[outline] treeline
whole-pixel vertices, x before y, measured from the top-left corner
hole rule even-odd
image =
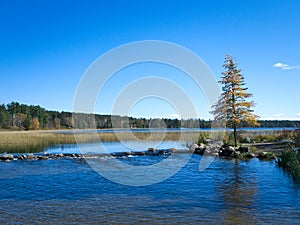
[[[186,120],[170,119],[154,119],[136,118],[123,116],[90,114],[77,113],[73,114],[70,112],[62,112],[47,110],[39,106],[22,104],[16,102],[12,102],[6,105],[4,104],[0,105],[0,128],[5,129],[22,129],[26,130],[47,129],[63,129],[78,128],[82,129],[95,128],[99,129],[120,128],[160,128],[164,127],[171,128],[176,128],[185,127],[190,128],[205,127],[210,127],[211,121],[191,119]]]
[[[258,121],[260,123],[260,127],[265,127],[269,128],[276,127],[294,127],[299,128],[300,126],[300,121],[288,120],[262,120]]]
[[[211,128],[211,120],[206,121],[202,119],[186,119],[182,120],[174,119],[151,119],[127,117],[125,116],[90,114],[77,113],[73,114],[70,112],[62,112],[47,110],[39,106],[21,104],[17,102],[12,102],[6,105],[4,104],[0,105],[0,129],[7,129],[35,130],[40,129],[63,129],[78,128],[82,129],[95,128],[99,129],[120,128],[200,128]],[[259,122],[262,127],[300,127],[300,121],[284,121],[262,120]]]

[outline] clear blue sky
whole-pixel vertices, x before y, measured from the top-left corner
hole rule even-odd
[[[0,98],[1,104],[16,101],[28,104],[37,104],[48,109],[70,111],[73,107],[73,100],[76,89],[84,72],[92,62],[107,51],[120,45],[135,41],[146,40],[162,40],[176,43],[190,49],[201,57],[219,79],[225,55],[228,53],[234,56],[243,72],[245,81],[257,104],[254,111],[264,119],[300,119],[300,0],[245,0],[207,1],[198,0],[192,1],[161,0],[141,1],[59,1],[3,0],[0,4],[0,73],[1,79]],[[190,81],[172,69],[155,66],[151,70],[154,76],[163,73],[165,77],[176,82],[180,82],[194,101],[201,117],[206,119],[209,117],[207,104],[199,91],[189,88]],[[165,117],[176,113],[169,104],[158,99],[146,99],[132,108],[131,115],[139,117]],[[120,92],[126,83],[116,76],[107,86],[103,100],[99,99],[96,109],[98,113],[111,113],[112,96]],[[149,64],[144,67],[128,69],[127,74],[133,74],[131,79],[137,79],[142,72],[149,72]]]

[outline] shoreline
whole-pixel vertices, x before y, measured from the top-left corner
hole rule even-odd
[[[156,149],[150,148],[146,151],[130,151],[107,153],[49,153],[45,152],[33,153],[8,153],[0,154],[0,162],[21,161],[51,160],[56,159],[63,159],[61,158],[70,159],[104,159],[115,158],[119,159],[128,157],[151,156],[168,156],[172,154],[195,154],[200,155],[204,157],[218,157],[224,159],[228,159],[249,160],[255,158],[263,160],[276,160],[276,155],[272,152],[247,152],[241,153],[237,151],[239,154],[225,155],[227,154],[222,155],[221,152],[217,154],[208,151],[204,149],[196,149],[192,151],[188,149],[176,149],[172,148],[166,149]]]
[[[91,128],[83,129],[74,129],[70,128],[70,129],[65,128],[63,129],[43,129],[31,130],[9,129],[0,129],[0,133],[5,132],[59,132],[68,132],[72,131],[79,132],[96,131],[100,133],[102,132],[100,131],[107,132],[118,132],[141,131],[145,132],[156,131],[179,132],[177,131],[188,132],[196,131],[194,132],[217,131],[232,131],[232,129],[230,128],[111,128],[95,129]],[[241,127],[243,128],[238,128],[237,131],[241,131],[241,132],[245,131],[249,132],[254,131],[274,131],[295,130],[299,130],[300,128],[298,127]]]
[[[19,131],[13,130],[10,131],[0,130],[0,153],[6,152],[17,153],[41,152],[50,147],[60,144],[92,143],[99,142],[99,141],[106,142],[131,141],[177,141],[181,140],[182,141],[198,143],[200,136],[205,139],[209,138],[209,133],[220,132],[220,136],[231,132],[229,131],[224,132],[219,130],[213,130],[185,129],[152,129],[152,130],[141,128],[143,129],[136,128],[138,129],[118,129],[115,131],[111,129],[100,129],[96,130],[86,129],[80,129],[42,130]],[[244,137],[252,137],[256,135],[277,135],[284,130],[270,130],[269,127],[267,131],[261,128],[257,130],[240,131],[240,135]]]

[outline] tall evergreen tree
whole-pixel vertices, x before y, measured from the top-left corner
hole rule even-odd
[[[0,128],[9,128],[10,126],[10,117],[8,111],[6,109],[5,105],[3,104],[1,105],[0,106]]]
[[[246,124],[252,126],[258,126],[257,120],[258,116],[253,113],[252,107],[254,106],[254,102],[249,100],[252,96],[252,94],[247,92],[247,88],[245,87],[244,78],[237,66],[237,62],[230,55],[226,55],[225,61],[223,66],[225,70],[222,74],[220,82],[222,85],[222,93],[217,103],[213,106],[213,110],[211,112],[216,120],[226,120],[226,126],[233,129],[234,139],[234,145],[237,146],[237,128],[242,124]]]

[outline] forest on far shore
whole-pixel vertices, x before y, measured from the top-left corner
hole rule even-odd
[[[127,117],[128,116],[108,115],[90,114],[78,113],[72,114],[72,112],[60,112],[51,110],[47,110],[37,105],[31,105],[21,104],[17,102],[12,102],[8,104],[0,104],[0,129],[7,129],[33,130],[44,129],[64,129],[79,128],[83,129],[94,128],[98,129],[121,128],[160,128],[164,127],[171,128],[210,128],[212,122],[211,120],[197,119],[173,119],[163,118],[161,119],[157,118],[151,119]],[[280,120],[259,120],[260,127],[300,127],[300,121]]]

